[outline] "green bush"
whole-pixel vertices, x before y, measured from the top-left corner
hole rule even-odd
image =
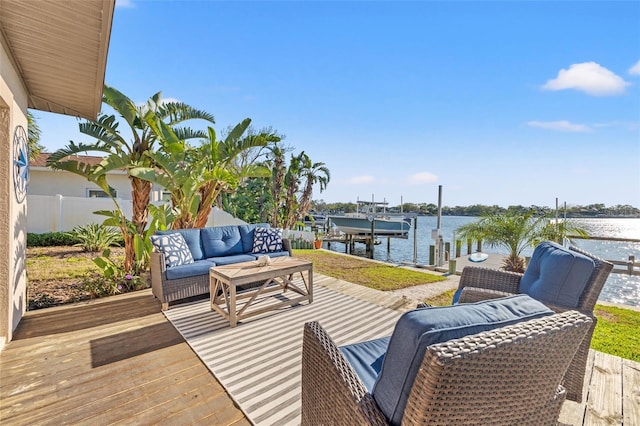
[[[65,232],[52,232],[50,233],[43,233],[39,234],[35,233],[27,233],[27,247],[38,247],[61,246],[72,246],[80,242],[76,237]]]
[[[84,226],[77,226],[70,232],[68,234],[79,241],[79,242],[73,245],[82,247],[84,251],[95,252],[103,251],[112,246],[120,246],[122,242],[122,237],[121,233],[113,228],[99,224],[92,223]]]

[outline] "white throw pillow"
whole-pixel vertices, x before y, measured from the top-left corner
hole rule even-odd
[[[252,253],[266,253],[282,251],[283,244],[282,243],[282,230],[277,228],[268,228],[256,227],[254,233],[254,239]]]
[[[165,262],[167,267],[171,267],[194,263],[194,260],[187,244],[183,236],[179,233],[171,233],[173,234],[155,235],[150,237],[152,243],[156,251],[163,253],[165,256]]]

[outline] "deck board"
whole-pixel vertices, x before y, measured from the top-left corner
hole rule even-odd
[[[41,424],[84,424],[94,426],[104,424],[189,424],[246,426],[251,424],[218,382],[161,312],[159,303],[147,290],[79,304],[28,312],[16,331],[14,339],[0,353],[0,423],[4,425]],[[610,424],[640,425],[640,364],[591,350],[585,380],[586,399],[582,404],[565,402],[559,423],[569,425]],[[408,305],[395,295],[360,288],[326,277],[319,277],[318,283],[380,304],[406,310]],[[265,407],[265,413],[286,406],[291,396],[289,391],[274,384],[274,390],[282,393],[282,407]]]
[[[161,312],[159,303],[146,290],[75,305],[28,312],[17,329],[14,338],[0,354],[0,423],[9,425],[34,424],[195,424],[248,425],[245,416]]]

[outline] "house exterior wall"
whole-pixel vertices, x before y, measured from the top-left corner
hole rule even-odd
[[[64,196],[81,197],[87,197],[88,189],[97,190],[101,190],[98,186],[81,176],[65,171],[51,169],[43,167],[35,167],[30,170],[30,180],[28,190],[28,195],[55,195],[59,194]],[[117,191],[117,197],[124,200],[131,200],[131,186],[127,174],[123,172],[116,174],[109,174],[108,181],[111,186]]]
[[[5,48],[6,43],[0,32],[0,350],[12,337],[13,333],[26,309],[26,229],[27,205],[26,200],[18,202],[14,189],[13,138],[16,127],[21,126],[27,131],[27,121],[26,114],[28,102],[26,90]]]

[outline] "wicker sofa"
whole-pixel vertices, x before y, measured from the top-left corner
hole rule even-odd
[[[302,425],[395,425],[434,424],[471,425],[483,424],[502,425],[555,425],[567,392],[559,383],[591,324],[591,319],[576,311],[555,313],[524,294],[526,306],[536,303],[542,306],[542,310],[505,321],[518,312],[522,313],[528,310],[506,298],[482,309],[480,323],[502,316],[496,323],[481,326],[485,331],[475,332],[478,317],[468,317],[464,309],[477,309],[481,303],[421,309],[402,314],[391,337],[345,346],[339,348],[319,323],[311,321],[304,326],[302,365]],[[426,321],[425,327],[407,335],[407,330],[415,329],[415,319],[422,316]],[[461,321],[468,323],[469,327],[461,326]],[[444,323],[436,325],[442,317]]]
[[[593,312],[596,303],[604,285],[613,267],[610,263],[576,247],[565,248],[549,242],[543,242],[536,247],[528,267],[524,274],[479,267],[464,267],[454,301],[459,297],[468,303],[522,293],[528,294],[537,299],[556,312],[576,310],[590,317],[592,321],[590,329],[575,355],[562,383],[567,391],[567,399],[578,402],[582,401],[585,374],[590,344],[597,320]],[[559,289],[564,283],[564,276],[575,275],[576,267],[572,258],[581,258],[589,259],[592,265],[580,291],[575,294],[559,291],[555,294],[536,292],[534,286],[530,285],[531,279],[539,281],[547,279],[552,290]],[[570,259],[560,266],[560,255]],[[567,297],[572,296],[573,300]]]
[[[281,249],[274,251],[262,251],[254,254],[254,240],[256,228],[269,228],[269,224],[249,224],[212,227],[197,229],[181,229],[157,232],[156,235],[168,235],[177,233],[181,235],[185,242],[192,258],[192,262],[176,266],[168,266],[165,253],[156,249],[151,253],[150,268],[153,295],[160,300],[163,310],[167,310],[170,303],[178,300],[209,293],[209,268],[218,265],[223,265],[256,260],[258,256],[265,254],[274,257],[291,255],[291,245],[289,239],[281,239]]]

